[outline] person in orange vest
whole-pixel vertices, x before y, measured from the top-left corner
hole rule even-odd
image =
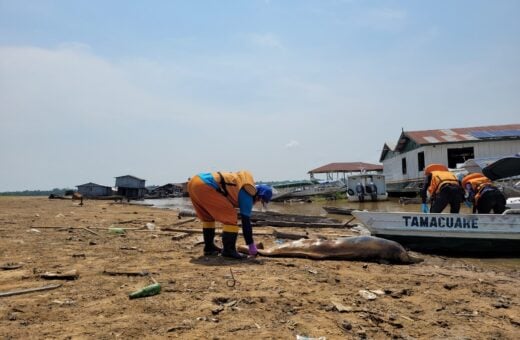
[[[253,206],[257,202],[261,202],[265,207],[272,197],[273,192],[271,187],[264,184],[256,185],[252,175],[249,171],[239,171],[237,172],[226,172],[200,173],[189,180],[188,185],[188,192],[196,213],[203,225],[204,249],[204,255],[221,255],[228,258],[241,259],[246,257],[236,251],[236,242],[239,229],[236,208],[240,209],[243,236],[249,249],[249,255],[257,255],[257,249],[253,239],[253,232],[250,218]],[[214,243],[216,221],[222,223],[223,227],[222,237],[223,249],[218,248]]]
[[[441,164],[430,164],[425,169],[425,178],[423,187],[420,192],[422,200],[421,210],[425,213],[431,212],[434,213],[441,213],[447,205],[450,204],[450,213],[458,213],[460,210],[460,206],[464,199],[464,191],[460,185],[458,180],[454,174],[449,171],[447,167]],[[426,204],[427,197],[429,194],[432,207],[429,210]]]
[[[467,175],[462,179],[461,183],[467,194],[467,200],[473,204],[473,213],[488,214],[493,210],[493,213],[500,214],[505,211],[506,199],[504,195],[497,187],[493,185],[491,180],[484,175],[479,173],[472,173]]]

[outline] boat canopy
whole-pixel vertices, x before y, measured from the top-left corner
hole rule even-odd
[[[483,168],[482,171],[485,176],[492,180],[497,180],[510,177],[519,176],[520,174],[520,153],[518,154],[501,158]]]

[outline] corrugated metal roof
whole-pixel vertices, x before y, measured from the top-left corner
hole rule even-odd
[[[358,172],[363,170],[368,171],[382,171],[383,167],[382,165],[360,162],[342,162],[338,163],[330,163],[321,167],[308,171],[308,173],[321,173],[342,172]]]
[[[75,186],[77,187],[90,186],[94,187],[98,187],[111,188],[110,186],[106,186],[97,184],[92,182],[91,182],[84,184]]]
[[[117,178],[115,179],[127,177],[135,179],[140,181],[144,181],[145,180],[132,175],[126,175],[122,176],[114,177]]]
[[[459,142],[464,142],[478,140],[486,140],[492,138],[496,139],[515,138],[520,138],[520,124],[510,124],[508,125],[502,125],[486,126],[462,128],[457,128],[433,130],[413,131],[406,131],[402,134],[398,145],[402,145],[401,140],[403,137],[407,137],[411,139],[419,145],[430,144],[450,143]],[[518,137],[514,133],[507,136],[502,136],[495,132],[502,131],[513,131],[518,130]],[[490,137],[486,138],[480,138],[476,136],[482,136],[482,132],[488,132]]]

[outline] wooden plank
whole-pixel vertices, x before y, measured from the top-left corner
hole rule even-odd
[[[53,285],[48,285],[40,287],[32,288],[17,290],[12,291],[0,292],[0,297],[6,297],[8,296],[19,295],[33,292],[44,291],[54,289],[61,287],[61,284],[51,284]]]

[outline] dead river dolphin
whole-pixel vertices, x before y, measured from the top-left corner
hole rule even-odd
[[[349,237],[332,240],[310,239],[302,239],[281,244],[268,249],[258,249],[258,255],[272,257],[290,257],[307,258],[319,260],[323,260],[327,259],[336,260],[368,261],[379,262],[386,262],[402,264],[408,264],[421,262],[421,259],[410,256],[404,248],[397,242],[376,237],[370,236],[360,236],[356,237]],[[239,246],[239,251],[247,253],[247,246]]]

